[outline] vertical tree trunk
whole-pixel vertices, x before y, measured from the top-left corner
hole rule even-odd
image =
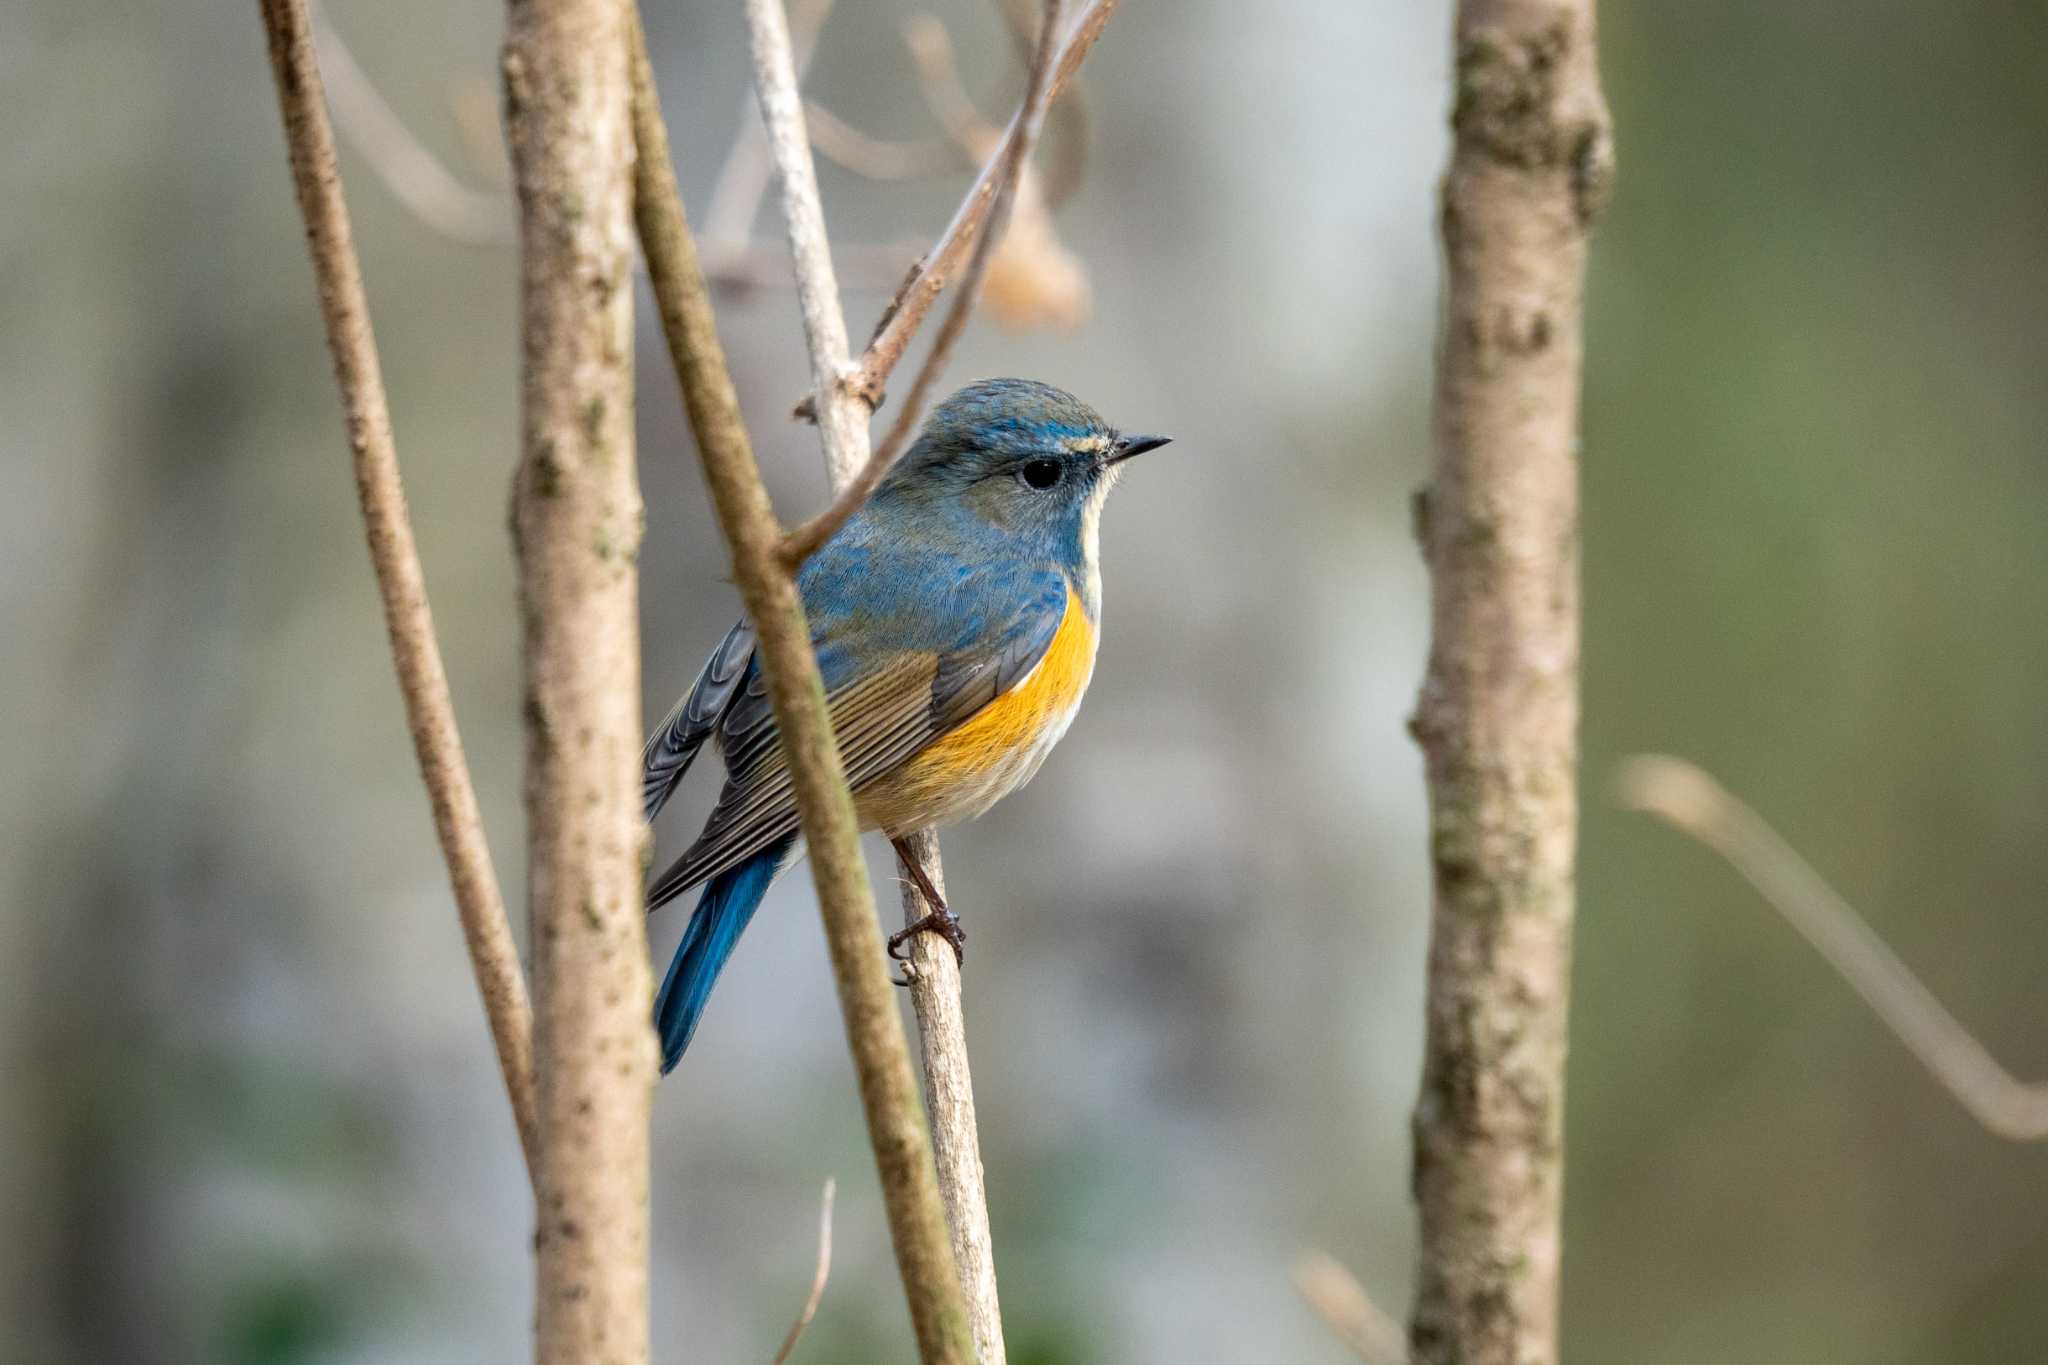
[[[1413,728],[1427,759],[1434,889],[1424,1073],[1414,1121],[1414,1182],[1421,1220],[1421,1265],[1410,1339],[1415,1361],[1465,1365],[1547,1365],[1555,1361],[1562,1168],[1562,1105],[1575,850],[1579,587],[1577,464],[1583,280],[1587,235],[1612,177],[1607,115],[1598,87],[1592,0],[1461,0],[1457,14],[1454,149],[1440,205],[1448,274],[1436,403],[1438,462],[1433,482],[1417,499],[1417,526],[1433,579],[1432,649]]]
[[[627,12],[620,0],[514,0],[504,58],[505,109],[521,214],[524,452],[512,493],[524,629],[530,913],[541,1146],[537,1223],[537,1361],[638,1365],[648,1359],[648,1130],[655,1061],[642,897],[643,841],[638,765],[641,742],[636,558],[644,522],[635,469],[632,395],[633,161]]]

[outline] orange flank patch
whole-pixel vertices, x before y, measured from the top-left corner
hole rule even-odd
[[[912,763],[963,782],[995,767],[1016,751],[1033,747],[1041,732],[1051,723],[1068,719],[1087,686],[1095,656],[1095,632],[1071,587],[1063,620],[1041,660],[1023,680],[975,713],[970,719],[926,748]]]
[[[864,823],[895,833],[975,816],[1029,778],[1070,722],[1091,677],[1096,651],[1096,632],[1079,599],[1070,586],[1063,620],[1039,662],[1025,678],[860,795]]]

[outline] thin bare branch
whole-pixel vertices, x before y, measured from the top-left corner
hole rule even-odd
[[[918,74],[920,89],[931,114],[961,148],[980,158],[986,159],[1002,131],[984,120],[960,79],[951,38],[941,21],[927,13],[909,16],[903,23],[903,39]]]
[[[1367,1365],[1405,1365],[1405,1337],[1400,1324],[1373,1301],[1357,1278],[1343,1265],[1322,1251],[1308,1251],[1297,1261],[1292,1276],[1297,1292],[1330,1328],[1340,1341]]]
[[[824,1185],[821,1203],[816,1264],[813,1281],[805,1302],[773,1359],[772,1365],[785,1365],[802,1335],[816,1314],[828,1282],[832,1252],[832,1215],[837,1181],[829,1177]]]
[[[969,1054],[967,1049],[960,965],[950,944],[936,934],[914,935],[904,971],[919,1027],[926,1105],[931,1118],[938,1178],[982,1365],[1005,1365],[1006,1355]],[[927,827],[903,841],[941,897],[947,893],[936,831]],[[898,860],[899,893],[905,926],[915,924],[936,908],[926,902],[902,858]]]
[[[850,387],[872,408],[878,407],[887,381],[932,306],[966,256],[989,215],[1008,161],[1007,148],[1025,136],[1029,112],[1021,104],[1005,130],[1003,143],[989,159],[940,237],[907,279],[877,325],[873,338],[865,350]],[[1118,0],[1091,0],[1063,37],[1052,63],[1045,99],[1056,99],[1078,69],[1115,10]]]
[[[851,372],[847,335],[801,100],[779,0],[747,0],[756,88],[773,160],[781,179],[783,212],[797,279],[798,298],[811,360],[813,392],[809,398],[821,428],[828,468],[835,480],[842,479],[866,462],[868,436],[865,411],[838,399]]]
[[[384,98],[316,4],[311,9],[316,50],[329,78],[336,126],[395,199],[429,229],[452,240],[474,245],[511,246],[517,239],[510,194],[472,189],[434,155]],[[705,273],[720,283],[744,287],[788,287],[791,278],[786,250],[776,242],[750,240],[749,228],[772,171],[754,102],[749,95],[734,148],[715,187],[708,220],[726,225],[718,234],[707,233]],[[960,158],[950,155],[942,167],[936,145],[882,143],[839,125],[831,131],[848,135],[827,154],[854,160],[870,157],[861,172],[886,179],[957,168]],[[848,290],[893,290],[922,247],[915,241],[842,247],[839,260]],[[806,63],[832,0],[802,0],[793,19],[800,59]],[[486,124],[468,116],[471,101],[457,106],[464,137],[478,147],[502,150],[496,101],[491,99]]]
[[[868,463],[867,409],[859,396],[837,380],[847,372],[845,332],[816,185],[789,64],[778,57],[772,0],[749,0],[749,19],[764,11],[755,25],[757,76],[770,137],[783,177],[785,212],[797,269],[815,385],[814,398],[830,483],[840,491]],[[972,1339],[981,1365],[1001,1365],[1006,1360],[971,1095],[958,974],[926,973],[927,986],[950,997],[946,1007],[935,1009],[915,992],[926,1076],[958,1077],[953,1092],[964,1104],[933,1104],[933,1144],[956,1283],[964,1289]],[[926,831],[916,837],[928,873],[936,879],[942,876],[935,839]],[[913,914],[914,893],[905,894],[906,923]],[[781,569],[793,574],[795,565],[778,553]]]
[[[947,313],[884,440],[869,459],[877,482],[906,448],[974,310],[988,265],[1005,233],[1025,168],[1042,130],[1051,95],[1047,79],[1062,10],[1061,0],[1045,0],[1040,40],[1027,80],[1020,135],[1007,141],[997,197],[986,224],[977,239]],[[801,561],[837,529],[820,523],[813,546],[793,537],[789,553]],[[857,483],[842,502],[859,489]],[[819,522],[830,521],[829,511]],[[849,517],[857,504],[844,513]],[[871,485],[860,498],[872,492]]]
[[[1053,74],[1075,48],[1094,14],[1101,13],[1093,32],[1098,34],[1116,0],[1098,0],[1061,47],[1054,48],[1063,7],[1058,0],[1045,0],[1040,42],[1017,115],[980,182],[991,186],[992,200],[978,218],[972,249],[952,306],[887,436],[862,465],[859,475],[839,491],[829,507],[791,532],[782,550],[788,563],[799,564],[834,535],[874,492],[915,431],[930,392],[971,316],[983,274],[1001,236],[1018,181],[1044,123],[1046,111],[1057,90]],[[877,372],[868,361],[855,395],[879,394]],[[1085,48],[1072,58],[1076,67]]]
[[[638,218],[668,342],[738,585],[755,629],[782,750],[787,758],[898,1264],[921,1360],[963,1365],[974,1356],[974,1340],[947,1236],[946,1217],[932,1166],[930,1137],[920,1105],[859,841],[858,827],[796,583],[778,555],[782,532],[763,488],[719,339],[697,254],[675,185],[644,41],[634,44],[634,131],[641,150],[636,190]],[[787,30],[779,0],[747,0],[748,22],[766,123],[790,200],[794,160],[810,169]],[[797,251],[800,270],[812,271],[826,250],[809,174],[811,214],[789,214],[793,237],[809,223],[817,234],[814,251]],[[818,311],[816,274],[799,281],[808,323]],[[823,294],[836,315],[837,298]]]
[[[412,741],[433,811],[434,823],[530,1176],[538,1180],[540,1158],[532,1053],[532,1021],[528,995],[462,745],[401,481],[387,401],[317,67],[311,21],[303,0],[263,0],[263,10],[296,191],[306,226],[326,331],[345,410],[361,511]]]
[[[702,255],[705,272],[713,278],[721,278],[726,257],[746,249],[751,239],[753,223],[773,175],[773,164],[755,96],[750,90],[741,100],[734,143],[714,184],[703,220]],[[795,0],[790,14],[793,60],[800,82],[810,66],[820,33],[835,0]]]
[[[483,192],[465,185],[420,141],[380,93],[317,5],[310,6],[314,45],[327,76],[336,123],[396,199],[435,231],[454,240],[481,245],[508,245],[516,239],[509,195]]]
[[[891,141],[873,137],[851,126],[813,99],[804,105],[812,147],[843,168],[870,180],[887,181],[931,178],[948,174],[972,164],[952,141],[940,137],[906,142]]]
[[[757,73],[767,125],[783,177],[785,212],[797,268],[816,387],[814,395],[829,478],[835,488],[842,488],[867,461],[867,411],[861,399],[837,379],[847,371],[844,319],[832,280],[829,248],[789,64],[778,56],[772,0],[748,0],[755,33]],[[934,1156],[940,1161],[938,1188],[944,1200],[942,1224],[950,1237],[947,1261],[956,1286],[965,1290],[970,1339],[981,1365],[1002,1365],[1005,1355],[993,1271],[986,1205],[982,1196],[978,1136],[972,1123],[971,1089],[964,1089],[968,1122],[960,1128],[957,1109],[934,1104],[933,1123],[954,1125],[933,1135]],[[918,1010],[926,1077],[937,1071],[967,1078],[967,1055],[955,974],[949,981],[953,1008],[943,1016]],[[940,876],[936,843],[925,835],[926,865],[934,877]],[[794,567],[778,553],[778,565],[793,575]],[[905,1284],[913,1282],[906,1265]]]
[[[2048,1141],[2048,1084],[2022,1082],[2002,1067],[1858,914],[1769,824],[1695,765],[1668,756],[1646,755],[1625,761],[1616,777],[1623,804],[1656,816],[1722,855],[1826,960],[1957,1101],[1993,1135],[2019,1142]]]

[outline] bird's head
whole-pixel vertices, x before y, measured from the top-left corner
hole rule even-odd
[[[1169,443],[1169,437],[1122,435],[1079,399],[1050,385],[1022,379],[987,379],[966,386],[935,407],[916,442],[887,477],[876,497],[936,510],[998,534],[1060,562],[1092,565],[1097,521],[1104,498],[1131,457]]]

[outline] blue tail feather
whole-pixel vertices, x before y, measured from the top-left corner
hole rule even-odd
[[[662,1073],[674,1069],[689,1044],[715,982],[794,843],[793,837],[780,841],[708,882],[681,940],[655,1001],[655,1021],[662,1045]]]

